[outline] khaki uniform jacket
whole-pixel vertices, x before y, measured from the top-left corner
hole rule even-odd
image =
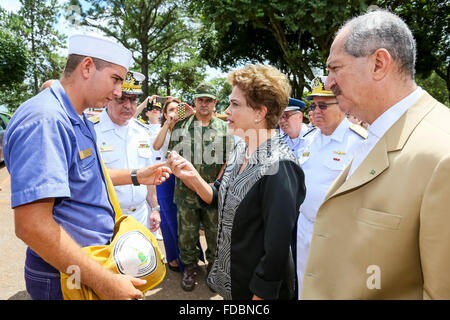
[[[351,162],[331,186],[315,220],[314,231],[302,286],[302,299],[450,299],[450,110],[438,102],[425,92],[386,133],[379,141],[350,178],[346,181]]]

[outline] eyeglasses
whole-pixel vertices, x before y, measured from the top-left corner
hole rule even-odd
[[[338,104],[338,102],[333,102],[327,103],[323,102],[319,102],[318,104],[317,102],[317,105],[314,103],[309,106],[310,110],[314,111],[315,110],[317,106],[322,110],[326,110],[327,109],[329,105]]]
[[[138,97],[136,96],[123,96],[123,95],[119,98],[117,98],[115,99],[117,103],[122,104],[126,102],[128,99],[130,102],[130,104],[136,104],[138,100]]]
[[[290,114],[284,113],[281,117],[281,119],[287,120],[287,119],[296,114],[301,113],[298,111]]]

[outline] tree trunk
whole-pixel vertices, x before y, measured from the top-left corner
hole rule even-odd
[[[167,96],[171,96],[170,78],[170,74],[168,73],[167,72],[165,81],[166,89],[166,94]]]
[[[143,92],[143,100],[147,97],[149,93],[148,86],[149,81],[148,76],[148,43],[144,41],[142,43],[141,41],[142,53],[141,71],[145,78],[142,88]]]
[[[38,80],[37,63],[37,56],[35,40],[35,18],[34,20],[35,14],[35,8],[33,4],[30,9],[31,29],[31,42],[33,61],[33,83],[34,95],[38,94],[39,92]]]
[[[442,78],[446,83],[448,96],[448,103],[450,107],[450,66],[446,67],[448,68],[445,68],[446,73],[442,72],[442,70],[438,69],[436,69],[434,70],[438,76]]]

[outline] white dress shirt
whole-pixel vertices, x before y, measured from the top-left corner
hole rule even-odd
[[[302,125],[301,129],[297,138],[292,139],[285,133],[280,129],[280,134],[283,138],[283,139],[288,146],[294,153],[297,157],[299,157],[299,153],[298,155],[299,150],[303,148],[306,142],[305,143],[306,139],[307,138],[303,137],[309,130],[309,129],[306,124],[302,124]]]
[[[112,122],[106,111],[103,111],[99,116],[100,121],[94,125],[97,137],[97,144],[106,167],[116,169],[138,169],[152,164],[153,155],[150,146],[150,139],[148,130],[145,126],[134,119],[129,120],[128,125],[120,126]],[[123,213],[131,215],[138,221],[149,228],[149,207],[146,200],[148,192],[146,185],[135,186],[133,185],[114,186],[119,203]]]
[[[300,208],[300,213],[298,221],[297,236],[297,274],[299,286],[299,299],[300,297],[301,287],[313,231],[314,223],[317,212],[323,202],[329,188],[336,178],[351,161],[356,151],[364,141],[363,137],[351,129],[352,124],[345,117],[332,134],[328,136],[324,135],[318,128],[309,134],[310,137],[306,146],[301,150],[299,160],[302,168],[305,174],[306,194],[305,199]]]
[[[371,124],[367,127],[368,133],[368,139],[364,141],[364,142],[354,157],[351,167],[347,176],[347,180],[361,164],[380,139],[407,110],[423,93],[422,87],[418,87],[412,93],[388,109]]]

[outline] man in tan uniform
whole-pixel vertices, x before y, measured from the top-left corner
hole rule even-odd
[[[409,29],[401,19],[387,11],[374,11],[349,21],[339,31],[331,47],[327,63],[329,72],[325,88],[335,93],[341,109],[368,123],[368,138],[353,160],[331,186],[317,215],[302,288],[302,299],[450,299],[450,183],[450,110],[434,99],[414,82],[415,54],[415,41]]]

